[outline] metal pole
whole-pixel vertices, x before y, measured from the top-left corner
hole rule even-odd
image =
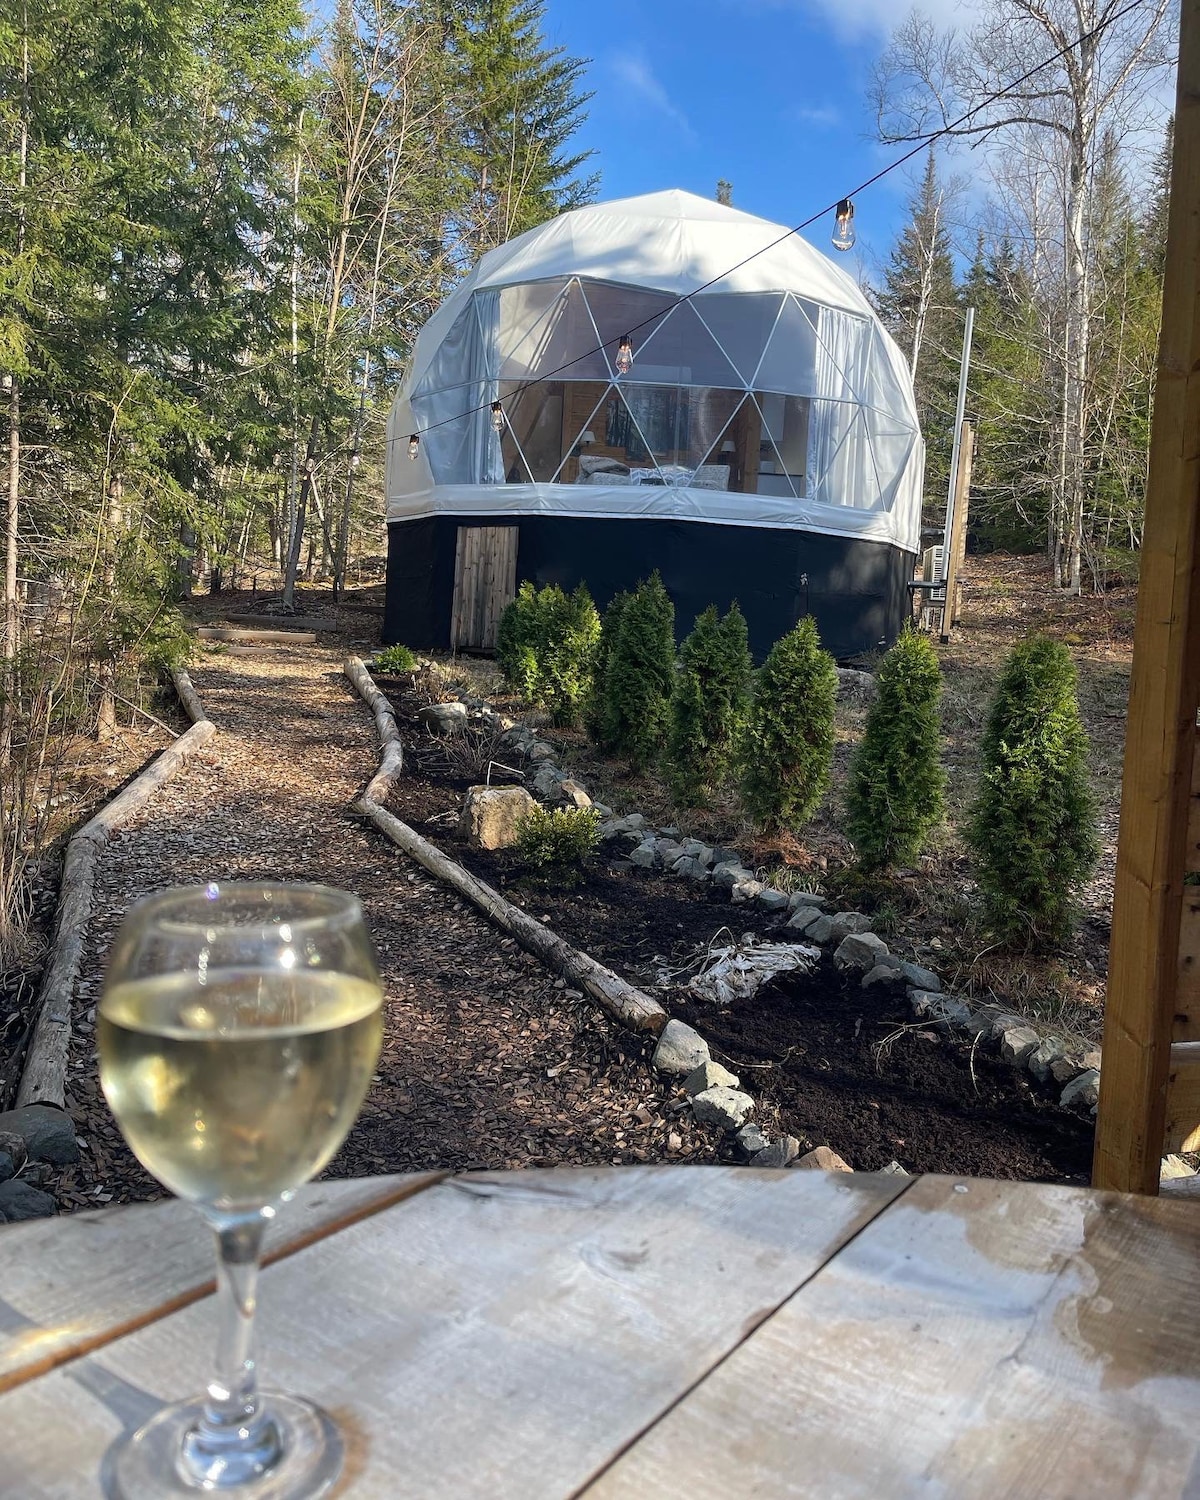
[[[953,541],[953,527],[960,443],[964,418],[975,309],[969,306],[966,311],[955,419],[954,436],[950,467],[944,528],[942,565],[939,582],[944,583],[949,569],[950,551]]]

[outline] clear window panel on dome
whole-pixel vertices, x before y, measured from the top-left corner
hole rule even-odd
[[[678,300],[664,293],[583,280],[581,287],[596,331],[595,336],[604,345],[609,365],[613,365],[620,339],[625,333],[631,336],[634,349],[634,376],[637,371],[642,349]]]
[[[817,316],[817,309],[811,304],[802,304],[789,295],[784,302],[754,378],[755,389],[809,396],[816,392],[817,336],[812,318]]]
[[[739,376],[737,383],[749,388],[754,386],[756,373],[776,323],[782,300],[779,293],[757,294],[702,294],[694,299],[691,305]]]
[[[500,382],[499,393],[507,422],[501,440],[505,483],[551,482],[555,478],[562,458],[564,423],[564,382],[550,381],[523,387],[513,382]]]
[[[772,392],[757,392],[754,399],[760,422],[754,489],[756,493],[801,498],[808,494],[810,399],[804,396],[787,396]]]
[[[630,379],[646,382],[700,387],[713,386],[729,389],[741,387],[741,377],[689,302],[681,302],[652,331],[643,336]]]
[[[500,291],[496,338],[496,352],[500,379],[514,381],[528,380],[542,370],[554,368],[555,330],[562,317],[567,280],[546,281],[504,288]],[[589,348],[596,342],[592,337]]]

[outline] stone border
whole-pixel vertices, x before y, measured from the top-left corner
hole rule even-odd
[[[191,755],[217,732],[217,726],[205,716],[187,672],[180,667],[171,673],[177,692],[194,724],[70,839],[65,855],[50,962],[43,978],[35,1008],[36,1020],[16,1096],[17,1110],[39,1103],[65,1111],[65,1082],[70,1038],[73,997],[91,912],[95,873],[100,854],[112,833],[130,819],[184,765]]]

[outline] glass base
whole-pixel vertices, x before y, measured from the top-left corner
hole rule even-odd
[[[118,1441],[106,1457],[104,1491],[109,1500],[195,1500],[204,1493],[240,1500],[314,1500],[328,1491],[342,1468],[343,1446],[336,1424],[322,1409],[299,1398],[265,1391],[261,1403],[270,1423],[267,1439],[256,1453],[236,1448],[224,1459],[211,1462],[206,1477],[194,1476],[184,1456],[203,1415],[203,1397],[165,1408],[137,1432]]]

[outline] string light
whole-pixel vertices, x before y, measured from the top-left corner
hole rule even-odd
[[[961,115],[918,141],[912,148],[890,162],[860,184],[854,191],[860,193],[873,186],[939,140],[956,132],[988,105],[1008,96],[1054,62],[1102,34],[1142,6],[1144,0],[1132,0],[1117,12],[1104,18],[1091,29],[1042,59],[1017,79],[988,95]],[[854,208],[852,197],[848,195],[787,230],[775,240],[764,245],[724,272],[677,298],[673,306],[679,306],[732,276],[744,266],[820,221],[833,208],[837,222],[833,243],[840,250],[849,250],[855,242],[853,226]],[[631,335],[621,335],[615,362],[617,373],[625,376],[633,366],[634,353]],[[588,356],[579,354],[564,364],[516,387],[514,396],[544,383]],[[460,420],[471,411],[433,422],[427,430]],[[409,456],[416,459],[420,434],[412,434],[409,443]],[[640,328],[659,321],[663,314],[656,312],[635,327]],[[599,346],[589,354],[599,354],[604,346]],[[500,403],[492,403],[493,413]],[[483,406],[470,409],[479,412]]]
[[[853,223],[855,209],[851,199],[843,198],[837,205],[835,211],[835,231],[832,237],[832,244],[839,251],[846,252],[853,248],[856,238]]]
[[[500,400],[491,402],[491,424],[497,434],[502,434],[506,425],[505,415]]]

